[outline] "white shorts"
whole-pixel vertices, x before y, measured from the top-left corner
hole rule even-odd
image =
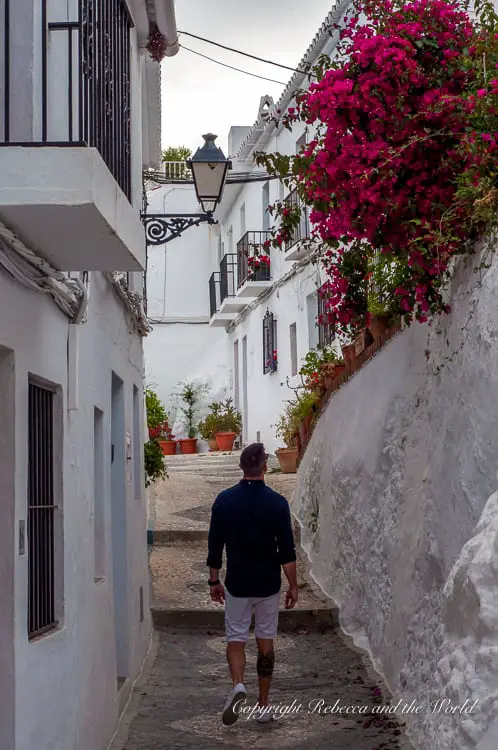
[[[235,641],[240,642],[248,642],[253,610],[255,615],[255,637],[263,639],[275,639],[277,635],[278,625],[280,592],[269,597],[261,598],[234,597],[225,589],[225,625],[227,642]]]

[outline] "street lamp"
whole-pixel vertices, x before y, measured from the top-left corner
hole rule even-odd
[[[187,166],[191,169],[197,197],[203,211],[208,214],[212,214],[221,200],[225,184],[228,169],[232,168],[231,160],[226,159],[221,149],[214,144],[217,136],[210,133],[203,136],[205,142],[203,146],[199,148],[191,159],[187,160]]]
[[[221,200],[226,181],[227,171],[233,167],[230,160],[226,159],[220,148],[215,145],[216,135],[207,134],[203,136],[205,141],[204,145],[198,149],[193,157],[186,162],[192,173],[197,198],[204,213],[200,214],[147,214],[147,201],[145,196],[144,210],[141,217],[145,227],[147,246],[164,244],[178,237],[189,228],[205,223],[211,225],[217,223],[212,215]]]

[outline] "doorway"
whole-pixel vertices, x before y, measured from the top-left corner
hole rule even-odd
[[[20,519],[18,529],[16,534],[15,513],[15,380],[14,352],[0,346],[0,415],[2,427],[0,435],[0,516],[2,520],[0,527],[0,580],[2,592],[2,604],[0,611],[0,722],[2,737],[2,750],[14,750],[15,710],[14,700],[15,692],[14,629],[14,555],[26,556],[26,519]],[[15,553],[13,539],[17,540]]]
[[[128,661],[129,647],[127,593],[127,524],[126,501],[126,469],[124,383],[116,374],[112,373],[111,404],[111,517],[114,609],[117,670],[118,685],[122,684],[126,679],[129,673],[129,665]]]
[[[244,336],[242,342],[242,393],[243,401],[242,405],[243,421],[243,444],[247,446],[248,440],[248,367],[247,344],[247,336]]]

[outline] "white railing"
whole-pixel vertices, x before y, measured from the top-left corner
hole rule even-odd
[[[161,164],[159,172],[160,175],[166,179],[178,181],[190,181],[193,179],[191,170],[189,169],[184,161],[166,161]]]

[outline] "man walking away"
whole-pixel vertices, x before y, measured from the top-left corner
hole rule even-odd
[[[259,686],[259,712],[258,721],[265,722],[273,718],[269,707],[269,693],[275,659],[273,642],[277,635],[282,565],[289,584],[285,602],[286,609],[294,608],[298,599],[296,568],[296,554],[289,506],[287,500],[266,485],[264,479],[267,468],[267,456],[262,443],[253,443],[241,453],[240,464],[244,476],[239,484],[219,494],[213,505],[209,532],[207,565],[210,569],[209,585],[212,601],[225,603],[225,622],[227,646],[227,659],[233,683],[233,687],[227,698],[222,718],[224,724],[231,725],[237,720],[241,704],[247,696],[244,684],[245,646],[248,639],[253,609],[255,614],[255,634],[258,648],[257,667]],[[226,547],[227,567],[224,587],[219,579],[224,547]]]

